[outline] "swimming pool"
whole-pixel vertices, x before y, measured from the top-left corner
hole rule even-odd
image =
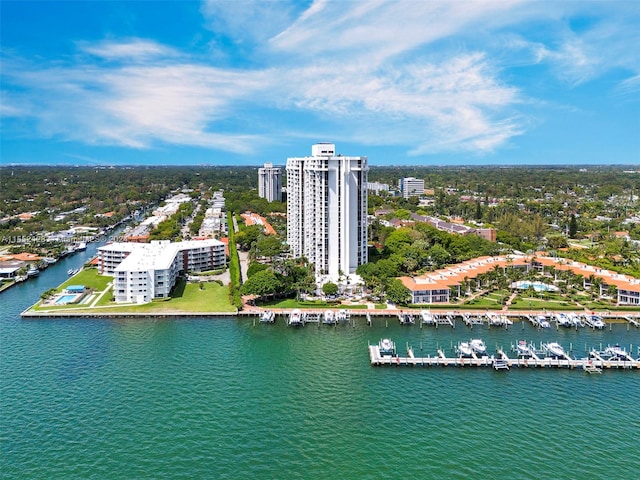
[[[62,295],[55,300],[55,304],[67,304],[72,302],[75,301],[78,295],[74,294],[65,294],[67,295]]]
[[[512,283],[511,287],[525,290],[531,288],[538,292],[543,291],[557,291],[558,289],[557,287],[540,282],[522,281]]]

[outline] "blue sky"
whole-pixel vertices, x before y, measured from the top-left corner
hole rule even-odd
[[[371,165],[640,164],[640,1],[383,1],[182,1],[42,2],[0,1],[1,37],[1,163],[95,164],[283,164],[288,156],[309,155],[313,142],[334,142],[340,154],[369,156]]]

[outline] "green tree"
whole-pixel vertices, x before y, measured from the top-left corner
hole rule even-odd
[[[255,246],[255,257],[264,257],[271,258],[281,253],[282,251],[282,242],[277,236],[273,235],[266,236],[260,236],[257,240]]]
[[[389,281],[386,289],[387,299],[393,303],[401,305],[405,305],[410,301],[411,297],[411,293],[409,289],[403,285],[401,281],[397,279],[393,279]]]
[[[251,262],[247,270],[247,277],[250,277],[259,272],[268,269],[269,267],[268,265],[257,262]]]
[[[482,207],[480,201],[476,201],[475,219],[478,221],[482,220],[483,213],[482,211]]]
[[[392,232],[388,235],[385,241],[385,247],[389,249],[391,252],[395,252],[400,251],[402,247],[409,245],[416,239],[416,232],[408,228],[399,228]]]
[[[246,280],[246,281],[241,288],[241,292],[243,295],[252,294],[262,296],[273,295],[280,292],[281,282],[276,273],[269,269],[267,269],[256,273]]]
[[[338,292],[338,287],[335,283],[329,282],[327,282],[322,286],[322,290],[325,295],[336,295]]]
[[[577,220],[575,214],[572,214],[570,219],[569,226],[569,231],[568,233],[570,238],[575,238],[577,234],[578,230],[578,225]]]
[[[235,236],[235,240],[242,250],[249,250],[254,243],[257,242],[258,238],[263,234],[263,227],[259,225],[252,225],[247,227],[240,230]]]

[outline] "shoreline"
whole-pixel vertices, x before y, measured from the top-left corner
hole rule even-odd
[[[270,310],[277,316],[288,316],[295,308],[258,308],[254,307],[248,310],[221,312],[199,312],[177,311],[153,312],[96,312],[65,310],[55,311],[33,311],[31,306],[20,314],[21,318],[26,319],[96,318],[171,318],[175,319],[187,317],[191,318],[250,317],[259,318],[264,311]],[[320,314],[327,310],[347,310],[352,317],[371,317],[392,318],[402,314],[420,315],[420,312],[427,309],[412,309],[408,308],[396,309],[377,309],[343,308],[338,307],[327,309],[299,309],[306,313]],[[526,321],[525,316],[544,314],[549,315],[556,312],[549,310],[545,311],[539,310],[489,310],[490,312],[503,315],[514,321]],[[630,316],[640,320],[640,310],[634,311],[620,311],[596,312],[600,317],[614,323],[622,323],[627,322],[626,317]],[[479,310],[463,310],[455,308],[436,308],[436,312],[460,317],[464,314],[472,316],[483,316],[489,312],[485,309]],[[560,310],[564,312],[585,313],[585,310]]]

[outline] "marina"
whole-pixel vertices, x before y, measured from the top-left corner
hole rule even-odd
[[[620,355],[612,355],[605,357],[602,353],[592,350],[588,358],[575,359],[569,356],[560,345],[554,342],[546,345],[547,356],[541,357],[534,353],[530,353],[514,358],[509,357],[502,349],[498,349],[495,355],[490,355],[483,354],[473,348],[472,342],[461,342],[457,349],[459,355],[454,357],[447,357],[443,349],[438,349],[435,356],[417,357],[413,348],[407,344],[407,356],[399,356],[396,352],[395,343],[389,339],[383,339],[377,344],[368,345],[371,366],[411,366],[434,367],[485,367],[497,370],[508,370],[513,367],[526,368],[554,368],[581,369],[592,374],[597,369],[640,369],[640,359],[634,359],[624,351],[620,350]],[[392,350],[388,345],[394,345]]]

